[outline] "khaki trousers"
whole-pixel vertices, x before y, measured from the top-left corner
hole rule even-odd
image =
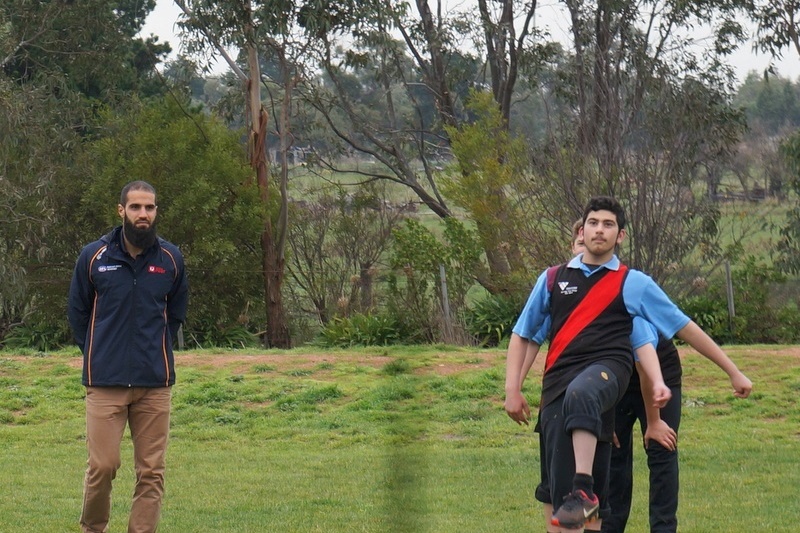
[[[83,533],[104,533],[108,531],[108,523],[110,518],[112,482],[121,464],[120,448],[126,422],[129,426],[133,445],[136,480],[127,533],[154,533],[157,529],[164,490],[165,457],[169,430],[171,395],[171,388],[86,387],[86,425],[88,458],[84,484],[84,495],[80,524]]]

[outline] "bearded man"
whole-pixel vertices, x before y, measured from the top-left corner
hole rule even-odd
[[[175,382],[173,341],[186,317],[188,302],[188,285],[182,255],[176,246],[157,236],[155,223],[157,209],[155,189],[145,181],[132,181],[122,189],[117,210],[122,223],[108,234],[84,247],[76,263],[69,293],[68,316],[74,339],[83,352],[83,384],[86,388],[86,433],[88,457],[80,525],[83,533],[106,533],[110,517],[112,482],[121,464],[120,448],[125,426],[129,426],[133,445],[136,480],[127,533],[155,533],[158,525],[164,488],[165,461],[170,419],[171,387]]]

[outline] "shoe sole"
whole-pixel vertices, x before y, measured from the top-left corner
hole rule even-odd
[[[554,518],[551,519],[551,525],[552,525],[566,529],[572,529],[577,530],[582,528],[588,523],[592,521],[598,517],[598,513],[599,509],[595,509],[582,523],[561,523],[558,519]]]

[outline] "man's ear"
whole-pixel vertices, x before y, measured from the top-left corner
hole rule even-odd
[[[125,213],[125,208],[123,205],[119,204],[118,204],[117,208],[118,214],[120,217],[124,219]]]
[[[623,241],[627,233],[625,229],[620,229],[617,237],[616,242],[617,244],[621,244]]]

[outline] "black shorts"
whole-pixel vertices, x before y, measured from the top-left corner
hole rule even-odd
[[[538,501],[551,504],[557,510],[566,495],[571,492],[575,469],[571,432],[575,429],[583,429],[598,436],[593,467],[594,489],[600,500],[600,519],[608,515],[610,511],[607,500],[614,417],[614,406],[619,395],[619,386],[615,375],[605,366],[596,364],[589,367],[573,380],[565,393],[540,411],[537,426],[540,436],[540,459],[541,481],[534,494]]]

